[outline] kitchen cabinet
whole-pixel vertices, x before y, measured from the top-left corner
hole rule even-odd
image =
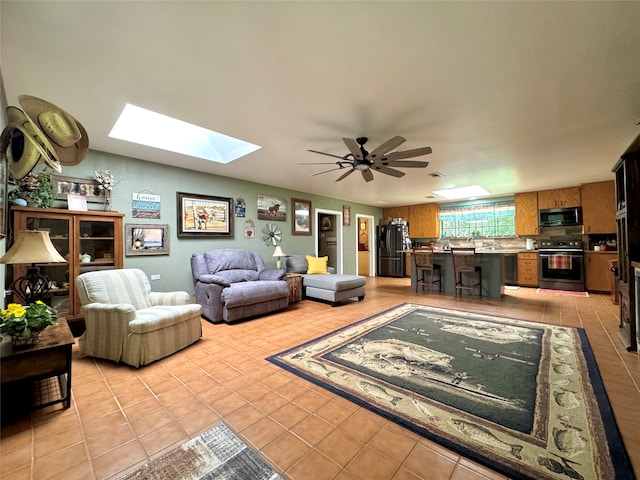
[[[538,235],[539,231],[538,222],[538,192],[515,193],[515,223],[516,235],[521,236],[534,235]]]
[[[74,335],[81,333],[84,328],[83,316],[80,310],[80,302],[75,287],[75,279],[79,274],[94,270],[123,268],[123,214],[115,212],[90,211],[80,212],[61,209],[48,209],[25,207],[12,207],[14,242],[23,230],[47,230],[52,243],[60,254],[67,259],[68,263],[39,265],[41,273],[45,274],[51,281],[53,286],[49,293],[50,297],[46,299],[67,321]],[[13,268],[13,279],[25,275],[27,265],[15,264]],[[87,253],[91,258],[81,262],[80,257]]]
[[[517,271],[518,285],[522,286],[535,287],[539,285],[538,272],[538,252],[519,252],[517,255]]]
[[[409,219],[409,206],[400,206],[398,207],[389,207],[383,209],[383,218],[385,222],[390,219],[397,218],[401,218],[407,220]]]
[[[616,231],[616,213],[615,190],[615,181],[607,181],[584,184],[581,187],[582,208],[583,220],[583,234],[614,234]]]
[[[566,188],[538,191],[538,208],[541,209],[564,208],[581,206],[581,196],[580,187],[570,187]]]
[[[413,205],[409,206],[409,232],[411,238],[438,238],[440,234],[439,209],[437,202],[425,204]]]
[[[609,269],[609,263],[617,258],[617,253],[585,252],[585,264],[586,290],[611,293],[611,273]]]

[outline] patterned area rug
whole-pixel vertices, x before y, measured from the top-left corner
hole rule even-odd
[[[409,304],[404,304],[269,358],[271,362],[330,390],[514,479],[556,480],[635,479],[615,421],[584,330]]]
[[[282,479],[262,458],[231,431],[225,424],[222,423],[134,471],[120,478],[120,480],[227,480],[278,480]]]
[[[582,297],[589,297],[589,296],[588,292],[568,291],[564,290],[560,290],[548,289],[538,288],[535,293],[555,294],[562,295],[566,295]]]

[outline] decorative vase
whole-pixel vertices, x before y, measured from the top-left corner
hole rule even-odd
[[[32,333],[30,336],[24,337],[26,336],[11,336],[12,346],[16,348],[26,347],[34,345],[38,343],[39,339],[40,331]]]

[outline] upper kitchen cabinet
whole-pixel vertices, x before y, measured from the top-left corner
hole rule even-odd
[[[616,234],[616,212],[615,189],[615,181],[607,181],[585,184],[581,185],[582,197],[583,229],[584,234]]]
[[[581,204],[581,196],[580,187],[571,187],[567,188],[538,191],[538,208],[541,209],[566,208],[571,207],[579,207]]]
[[[398,207],[391,207],[383,209],[383,219],[386,220],[390,218],[401,218],[407,220],[409,219],[409,206],[400,206]]]
[[[440,234],[439,208],[437,203],[430,203],[426,204],[414,205],[409,206],[409,229],[410,237],[415,238],[437,238]]]
[[[531,235],[538,235],[539,231],[538,224],[538,192],[515,193],[515,223],[516,235],[522,236]]]

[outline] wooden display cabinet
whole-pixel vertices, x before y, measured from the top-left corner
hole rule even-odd
[[[635,272],[631,262],[640,262],[640,198],[640,137],[638,137],[616,163],[612,170],[615,175],[615,189],[618,259],[618,282],[620,313],[620,326],[619,335],[623,343],[629,351],[638,351],[638,322],[636,313],[635,282]]]
[[[25,230],[47,230],[52,243],[60,254],[67,259],[69,263],[55,263],[39,265],[41,273],[45,274],[51,281],[52,288],[45,301],[58,311],[60,316],[66,318],[74,335],[81,333],[84,328],[83,316],[80,310],[80,303],[75,287],[75,279],[79,274],[94,270],[123,268],[123,214],[116,212],[86,211],[72,211],[61,209],[46,209],[26,207],[12,207],[14,240]],[[15,264],[13,268],[13,279],[25,276],[27,265]],[[91,258],[90,262],[81,262],[80,258],[81,254],[89,254]]]

